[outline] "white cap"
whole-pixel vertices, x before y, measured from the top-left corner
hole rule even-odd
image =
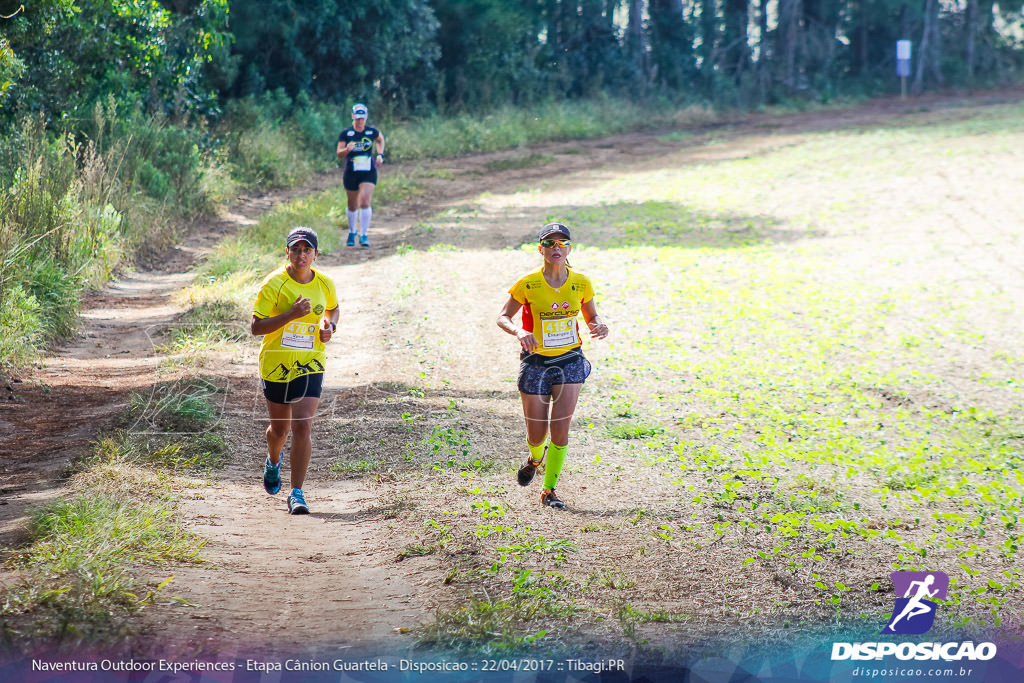
[[[365,104],[358,103],[353,106],[352,113],[352,117],[355,119],[366,119],[368,116],[368,110]]]

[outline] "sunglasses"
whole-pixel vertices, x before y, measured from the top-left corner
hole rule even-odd
[[[572,242],[568,239],[561,240],[559,239],[545,239],[540,242],[540,245],[545,248],[562,247],[570,246]]]

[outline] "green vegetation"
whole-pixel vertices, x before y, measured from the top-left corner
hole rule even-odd
[[[174,581],[173,568],[158,582],[141,582],[137,577],[140,566],[162,567],[201,562],[199,554],[204,542],[180,525],[176,505],[190,485],[171,475],[177,471],[202,471],[218,465],[226,451],[223,439],[211,430],[217,423],[216,397],[220,390],[203,379],[188,379],[157,385],[151,394],[133,394],[124,420],[131,425],[97,442],[92,454],[72,477],[63,498],[34,512],[29,543],[10,560],[21,581],[4,588],[0,602],[0,617],[6,637],[16,641],[109,642],[125,638],[124,619],[155,600],[157,594]]]
[[[529,647],[556,648],[579,627],[614,624],[625,646],[661,646],[726,619],[735,628],[771,631],[787,624],[802,631],[874,628],[893,606],[886,576],[896,570],[942,570],[953,579],[941,624],[954,634],[1010,628],[1021,619],[1020,518],[1024,514],[1022,358],[1004,345],[1018,325],[1013,293],[995,288],[988,269],[965,263],[958,245],[968,229],[977,258],[997,269],[1018,237],[1002,220],[1015,212],[1014,183],[991,185],[1024,143],[1023,110],[1016,104],[968,111],[924,112],[893,126],[812,134],[752,153],[756,138],[718,140],[698,153],[715,164],[693,165],[685,152],[659,168],[594,182],[576,206],[543,205],[555,194],[511,191],[492,201],[488,221],[521,220],[522,206],[539,205],[535,220],[566,220],[578,235],[572,260],[597,283],[599,310],[613,328],[609,340],[586,344],[599,375],[581,395],[562,495],[577,515],[569,519],[537,508],[535,491],[522,492],[510,479],[522,451],[517,400],[507,400],[503,468],[449,472],[443,481],[460,492],[433,509],[426,495],[416,509],[443,522],[450,541],[429,556],[451,568],[452,604],[421,632],[426,643],[486,652],[526,649],[527,638],[546,633]],[[535,261],[529,244],[520,250],[406,254],[394,282],[416,282],[403,301],[406,311],[430,311],[430,272],[481,272],[494,292]],[[551,591],[548,611],[522,612],[514,585],[522,569]],[[438,341],[414,314],[391,321],[395,337],[423,339],[410,357]],[[697,591],[717,606],[709,612],[664,603],[664,597]],[[464,463],[493,452],[481,427],[468,435]],[[554,567],[548,544],[572,540],[568,563]],[[427,397],[447,387],[425,362],[422,388]],[[437,231],[471,218],[469,209],[421,226]],[[446,282],[450,316],[471,298]],[[984,224],[962,217],[981,201],[995,219]],[[479,388],[503,387],[501,373],[489,373]],[[554,569],[566,580],[546,584],[539,571]],[[491,642],[474,629],[482,624],[498,635]],[[439,353],[438,366],[457,362]],[[700,575],[700,586],[678,577]],[[491,408],[466,397],[467,407]]]

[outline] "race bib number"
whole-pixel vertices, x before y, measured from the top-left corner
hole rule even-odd
[[[370,156],[359,156],[353,158],[353,171],[368,171],[372,170],[372,161]]]
[[[559,318],[561,319],[542,320],[542,341],[544,348],[549,349],[576,345],[579,342],[576,329],[575,318]]]
[[[284,329],[281,341],[281,346],[286,348],[300,350],[314,350],[314,341],[318,328],[317,323],[297,322],[291,322],[286,325]]]

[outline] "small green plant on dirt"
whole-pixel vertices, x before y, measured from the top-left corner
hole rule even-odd
[[[430,434],[424,435],[416,449],[434,462],[429,467],[434,470],[441,471],[449,471],[466,472],[490,470],[493,466],[492,462],[472,457],[469,431],[453,426],[447,426],[436,424],[431,428]]]
[[[636,582],[632,579],[623,571],[606,567],[594,574],[588,579],[588,583],[615,590],[624,590],[632,588],[636,586]]]
[[[609,425],[606,429],[609,436],[616,439],[626,440],[647,439],[665,432],[662,428],[644,423],[640,422],[635,423],[617,424]]]
[[[376,471],[383,469],[385,465],[382,460],[351,459],[347,458],[340,461],[334,462],[329,465],[330,471],[335,473],[349,475],[361,475]]]

